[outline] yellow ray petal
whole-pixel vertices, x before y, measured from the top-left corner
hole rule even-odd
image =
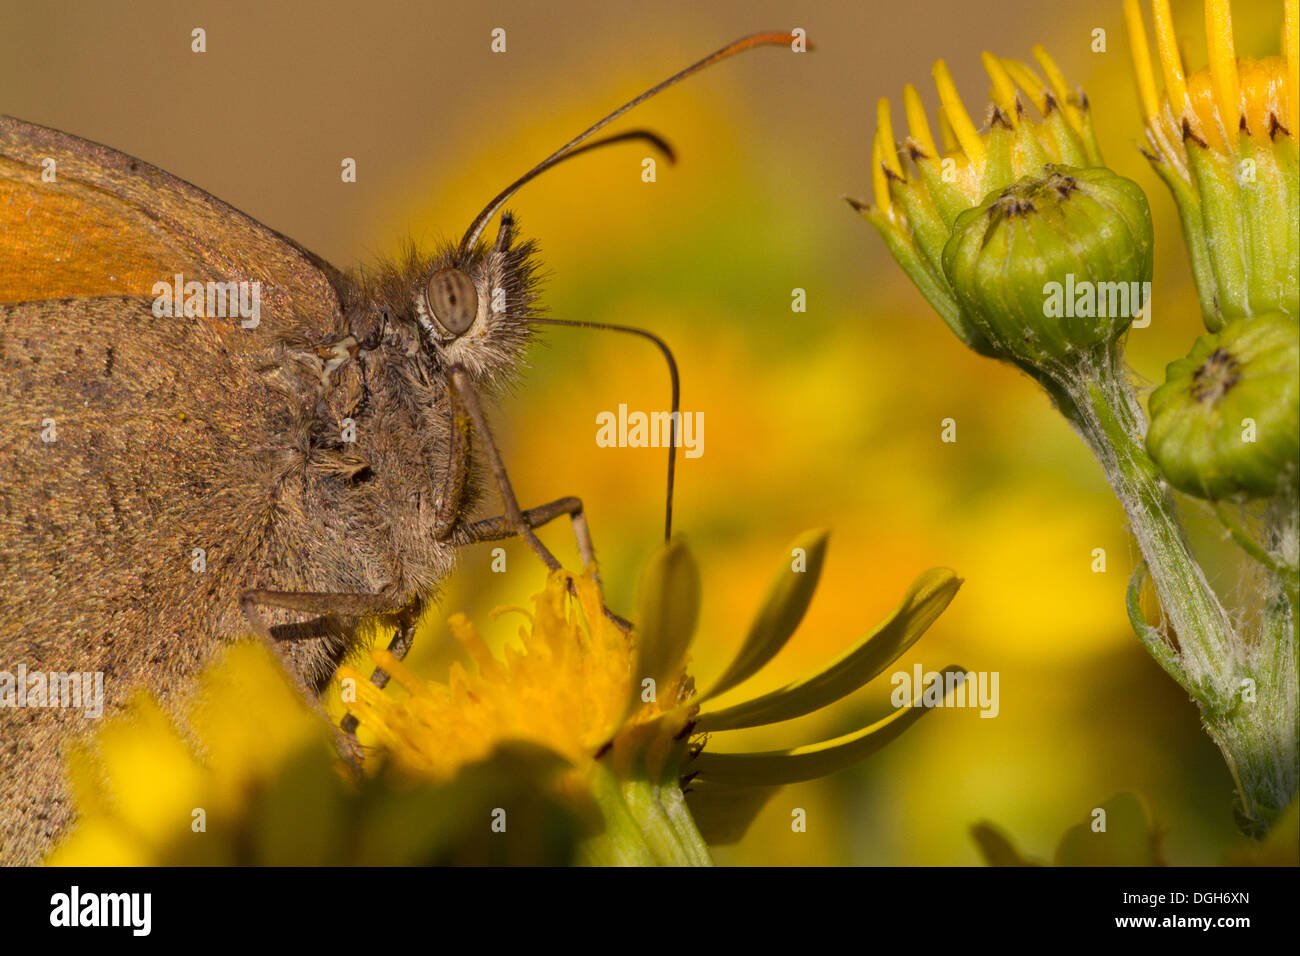
[[[1124,9],[1135,73],[1143,112],[1148,124],[1155,123],[1160,111],[1159,102],[1148,41],[1139,6],[1138,0],[1124,0]]]
[[[948,68],[942,59],[935,63],[932,71],[945,112],[956,138],[962,149],[971,162],[981,166],[985,160],[985,148],[971,119],[960,99]]]
[[[1166,91],[1166,98],[1171,105],[1176,118],[1182,118],[1188,106],[1185,76],[1168,0],[1154,0],[1153,7],[1157,47],[1162,67]]]
[[[1006,116],[1014,128],[1019,122],[1015,84],[1010,76],[997,57],[985,50],[981,55],[981,61],[993,84],[991,92],[993,101]]]
[[[1000,62],[1009,75],[1031,101],[1040,114],[1046,117],[1048,110],[1046,93],[1048,88],[1032,69],[1022,62],[1007,58],[1003,58]]]
[[[963,582],[949,569],[931,569],[921,574],[912,584],[892,614],[820,672],[810,678],[792,683],[762,696],[724,709],[700,714],[697,723],[698,730],[717,731],[749,727],[789,720],[821,708],[846,696],[871,681],[918,640],[946,608]]]
[[[1234,142],[1241,115],[1240,105],[1239,82],[1233,37],[1229,0],[1205,0],[1206,32],[1210,72],[1212,77],[1214,93],[1223,130],[1229,143]]]
[[[943,147],[945,153],[952,153],[958,151],[959,148],[958,143],[945,109],[941,105],[938,110],[938,115],[940,131]]]
[[[892,128],[892,120],[889,102],[887,98],[881,97],[877,104],[877,123],[878,135],[882,137],[883,159],[889,171],[893,173],[901,179],[905,179],[898,157],[896,142]]]
[[[706,749],[695,758],[693,766],[698,772],[700,781],[711,785],[756,786],[794,783],[818,778],[842,769],[872,754],[897,737],[928,711],[926,707],[899,707],[889,716],[856,731],[821,743],[779,751],[751,753],[716,753]],[[941,671],[946,687],[951,673],[956,686],[960,686],[966,673],[962,667],[951,665]]]
[[[886,213],[890,213],[892,205],[888,187],[888,181],[884,169],[883,156],[881,148],[881,134],[878,128],[873,141],[871,160],[871,173],[875,200],[878,207]]]
[[[1031,51],[1046,75],[1068,122],[1075,131],[1082,134],[1083,130],[1082,116],[1079,109],[1072,101],[1071,93],[1063,74],[1053,59],[1041,45],[1035,45]],[[1151,68],[1148,52],[1144,57],[1148,74]],[[1143,33],[1143,45],[1145,49],[1145,33]]]
[[[939,155],[928,124],[923,105],[918,92],[912,84],[904,86],[903,97],[910,138],[931,158]]]
[[[806,558],[804,566],[794,568],[788,558],[784,558],[738,654],[710,690],[699,697],[701,701],[717,696],[738,685],[762,669],[785,645],[800,623],[816,589],[826,552],[829,532],[816,528],[800,536],[786,549],[787,553],[802,552]]]
[[[1286,63],[1286,89],[1288,104],[1288,128],[1292,136],[1300,136],[1300,56],[1300,0],[1286,0],[1283,38],[1283,50]]]
[[[628,711],[634,711],[640,707],[644,680],[653,679],[658,693],[663,693],[681,669],[698,623],[701,587],[699,570],[693,556],[680,539],[675,538],[654,554],[643,573],[638,598],[638,628],[636,636],[636,663],[629,692]]]

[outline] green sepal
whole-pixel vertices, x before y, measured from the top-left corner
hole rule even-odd
[[[1215,304],[1220,323],[1235,317],[1249,314],[1249,294],[1247,278],[1245,205],[1237,181],[1238,168],[1236,161],[1188,137],[1185,141],[1190,172],[1201,201],[1200,213],[1215,282]]]
[[[905,228],[897,224],[878,208],[866,205],[854,200],[847,200],[878,231],[892,256],[955,335],[968,347],[982,354],[990,354],[991,348],[985,339],[962,315],[946,278],[932,270]]]

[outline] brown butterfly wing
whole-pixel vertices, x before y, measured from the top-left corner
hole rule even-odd
[[[337,271],[279,234],[173,176],[114,150],[17,120],[0,118],[0,481],[0,670],[104,671],[109,703],[121,703],[134,682],[145,681],[166,697],[227,634],[240,628],[236,597],[266,566],[269,546],[292,551],[295,541],[273,541],[282,499],[276,491],[299,463],[267,443],[267,435],[292,435],[301,400],[275,379],[287,342],[308,347],[329,340],[342,326],[339,301],[344,281]],[[32,860],[64,821],[57,744],[94,723],[67,709],[0,709],[0,861]],[[261,322],[254,330],[241,329],[238,318],[154,317],[153,286],[180,273],[185,281],[261,283]],[[205,550],[206,572],[192,570],[195,549]],[[44,420],[52,420],[56,441],[41,441]],[[290,578],[311,579],[312,568],[291,569]],[[52,160],[53,183],[42,179]]]
[[[0,114],[0,236],[0,301],[10,302],[104,295],[151,295],[152,283],[179,270],[196,281],[262,280],[265,303],[280,316],[316,315],[338,307],[337,289],[343,282],[338,270],[290,240],[190,184],[155,167],[104,146]],[[54,183],[41,177],[52,174]]]

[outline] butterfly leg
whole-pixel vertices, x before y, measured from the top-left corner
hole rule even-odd
[[[533,529],[564,515],[569,515],[583,566],[590,569],[598,585],[600,584],[593,545],[581,498],[568,496],[522,512],[524,518]],[[499,540],[516,536],[506,516],[498,516],[473,522],[464,528],[456,537],[457,543],[470,544]],[[631,623],[605,606],[605,615],[624,631],[631,631]]]
[[[580,498],[568,496],[522,512],[524,519],[534,530],[565,514],[569,516],[583,566],[594,567],[596,559],[589,528]],[[462,529],[456,539],[459,544],[470,544],[500,540],[513,537],[516,533],[505,515],[474,521]]]
[[[472,524],[466,529],[467,543],[517,536],[523,537],[552,572],[561,568],[559,562],[534,533],[534,528],[566,513],[570,516],[584,566],[594,566],[595,557],[590,534],[581,500],[575,497],[567,497],[525,512],[520,508],[476,393],[472,389],[466,372],[461,366],[453,366],[449,371],[448,379],[455,401],[468,417],[476,434],[480,437],[504,506],[505,515]],[[631,630],[631,623],[605,607],[605,614],[624,631]]]
[[[255,632],[265,640],[275,640],[257,607],[261,606],[292,610],[320,616],[330,615],[358,618],[392,610],[392,596],[384,593],[351,593],[305,592],[252,589],[242,593],[239,606]]]
[[[594,565],[594,552],[581,500],[574,497],[567,497],[525,512],[521,511],[475,395],[466,383],[449,389],[450,405],[451,443],[440,495],[435,505],[434,535],[441,540],[451,538],[458,544],[468,544],[511,537],[521,533],[519,518],[526,529],[536,528],[564,514],[570,515],[584,567]],[[471,429],[477,429],[482,435],[508,514],[474,523],[467,528],[459,525],[466,481],[470,468]],[[554,568],[543,552],[539,551],[549,567]],[[509,224],[503,223],[502,230],[508,230]],[[534,550],[542,545],[537,540]]]
[[[523,538],[551,571],[560,570],[561,564],[535,534],[520,507],[476,392],[473,388],[467,372],[462,366],[454,365],[448,371],[448,380],[455,402],[464,410],[475,432],[482,442],[486,458],[501,497],[505,513],[504,519],[513,534]]]
[[[595,566],[595,549],[591,543],[591,532],[586,521],[586,513],[582,508],[582,499],[570,496],[533,507],[523,512],[525,522],[535,529],[563,515],[568,515],[573,527],[573,537],[577,538],[577,550],[582,559],[582,566],[591,568],[591,574],[598,585],[602,581]],[[487,541],[501,541],[508,537],[515,537],[515,532],[506,516],[498,514],[497,518],[486,518],[465,526],[456,537],[457,544],[472,545]],[[603,615],[625,631],[632,631],[632,623],[606,607]]]
[[[302,695],[319,713],[325,713],[318,696],[319,688],[311,687],[302,668],[283,652],[282,640],[293,640],[292,636],[280,639],[273,635],[259,611],[258,606],[280,608],[318,616],[334,616],[357,619],[380,614],[391,614],[393,602],[391,595],[384,593],[352,593],[298,592],[255,589],[244,592],[240,599],[240,606],[251,627],[274,651]],[[415,622],[421,605],[418,600],[396,613],[398,628],[388,650],[400,659],[405,656],[412,642]],[[348,713],[336,729],[340,752],[355,771],[360,772],[360,751],[355,735],[357,720]],[[389,681],[389,675],[377,667],[371,674],[371,682],[382,688]]]
[[[423,607],[423,603],[418,597],[407,607],[397,613],[396,631],[387,648],[388,652],[400,661],[404,659],[413,642],[415,630]],[[340,720],[340,727],[344,733],[354,738],[359,721],[353,714],[349,713]],[[390,680],[390,675],[381,668],[375,667],[370,676],[371,684],[382,690]]]

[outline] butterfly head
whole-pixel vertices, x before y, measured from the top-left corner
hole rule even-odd
[[[672,147],[654,132],[638,129],[594,139],[596,133],[640,103],[705,68],[735,54],[760,46],[788,46],[791,34],[770,31],[741,38],[644,91],[573,138],[497,194],[473,220],[457,246],[448,248],[432,259],[422,259],[413,250],[402,267],[385,271],[393,273],[386,292],[385,325],[392,316],[412,321],[401,323],[403,339],[414,335],[428,360],[442,367],[452,364],[463,366],[475,377],[508,376],[518,365],[528,337],[530,319],[535,319],[535,243],[514,241],[514,219],[502,209],[522,186],[565,161],[615,143],[634,141],[646,142],[674,162]],[[500,213],[499,233],[490,248],[482,239],[486,227]]]
[[[447,250],[416,275],[411,306],[426,343],[442,360],[464,366],[473,374],[495,376],[513,369],[519,362],[529,334],[528,321],[536,309],[535,245],[532,241],[515,242],[514,219],[507,213],[502,219],[497,239],[491,247],[481,244],[467,252]]]
[[[402,260],[387,265],[368,278],[366,296],[376,307],[374,333],[390,340],[434,370],[454,364],[465,367],[473,377],[492,380],[509,377],[520,362],[529,337],[529,319],[537,314],[536,244],[531,241],[516,242],[512,217],[505,215],[496,242],[490,247],[482,243],[465,253],[450,245],[431,256],[409,247]]]

